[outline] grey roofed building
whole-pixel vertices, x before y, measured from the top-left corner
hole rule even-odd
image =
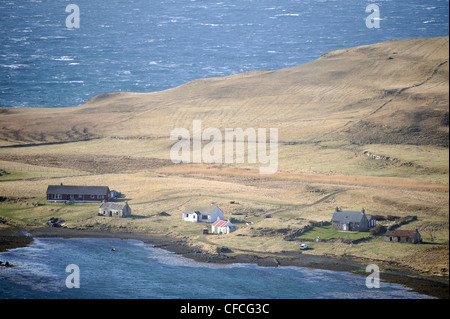
[[[206,214],[204,215],[209,214],[213,212],[215,208],[215,206],[211,205],[190,205],[186,207],[184,211],[188,213],[193,213]]]
[[[99,208],[99,214],[97,214],[101,216],[118,217],[130,217],[131,215],[131,209],[128,204],[128,202],[104,202]]]
[[[47,201],[52,201],[59,202],[63,201],[86,202],[98,202],[107,201],[110,199],[111,193],[108,186],[86,186],[64,185],[62,183],[59,185],[49,185],[46,192],[47,196]]]
[[[49,185],[47,191],[47,193],[61,194],[90,194],[99,195],[106,194],[109,190],[109,188],[105,186],[84,186],[62,185]]]
[[[331,220],[333,228],[338,230],[351,231],[356,231],[365,232],[369,230],[369,222],[365,214],[365,210],[359,211],[344,211],[336,209]]]

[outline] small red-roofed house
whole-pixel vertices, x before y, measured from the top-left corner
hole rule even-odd
[[[212,225],[212,233],[221,234],[228,234],[238,229],[239,228],[234,225],[228,220],[227,221],[218,219]]]

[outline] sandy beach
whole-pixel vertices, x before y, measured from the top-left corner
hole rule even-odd
[[[213,263],[251,263],[267,267],[287,266],[306,267],[310,268],[352,272],[366,277],[365,266],[375,261],[352,258],[350,255],[345,258],[336,258],[328,256],[312,255],[301,252],[284,252],[260,255],[256,253],[240,254],[221,253],[213,254],[191,247],[183,240],[174,238],[136,233],[88,231],[64,228],[44,227],[26,231],[8,228],[0,229],[0,252],[32,244],[33,237],[40,238],[52,237],[65,238],[117,238],[138,240],[200,262]],[[404,285],[419,293],[443,299],[449,299],[449,282],[443,279],[426,277],[411,273],[394,265],[384,265],[384,269],[381,273],[381,280]]]

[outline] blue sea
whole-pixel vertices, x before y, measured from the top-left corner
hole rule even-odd
[[[333,50],[397,39],[444,36],[449,34],[449,0],[381,0],[377,1],[361,0],[142,0],[0,0],[0,107],[63,107],[80,105],[100,93],[121,91],[150,92],[169,89],[195,79],[230,75],[253,70],[286,68],[315,60],[323,53]],[[379,12],[379,28],[367,28],[366,21],[371,12],[365,11],[369,4],[376,4]],[[74,12],[65,10],[70,3],[78,6],[79,28],[69,28],[65,20]]]
[[[16,267],[0,267],[0,299],[10,298],[15,299],[97,299],[274,299],[361,299],[366,298],[389,299],[422,299],[431,297],[419,294],[401,285],[380,281],[380,288],[366,288],[366,277],[350,273],[295,267],[261,267],[254,264],[237,264],[223,265],[198,262],[136,240],[77,238],[70,239],[54,238],[37,238],[30,246],[11,250],[0,254],[0,260],[8,261]],[[76,282],[74,278],[75,272],[69,265],[76,265],[79,287],[67,288]],[[69,276],[69,285],[65,283]]]

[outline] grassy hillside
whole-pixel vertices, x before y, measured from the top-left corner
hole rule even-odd
[[[191,128],[193,119],[201,119],[205,125],[222,129],[226,127],[278,127],[280,140],[287,142],[335,140],[396,144],[400,143],[437,144],[448,145],[448,47],[448,37],[427,39],[412,39],[387,42],[331,52],[310,63],[282,70],[252,72],[219,78],[200,79],[166,91],[146,94],[128,93],[107,93],[94,97],[81,107],[50,109],[31,108],[1,109],[0,126],[0,140],[4,143],[36,143],[59,141],[70,141],[88,138],[112,136],[129,137],[168,137],[174,127]]]
[[[151,93],[108,93],[94,97],[83,106],[51,109],[29,108],[0,109],[0,226],[41,227],[52,216],[63,219],[68,227],[113,231],[129,231],[178,237],[206,250],[215,252],[217,247],[227,246],[234,253],[253,251],[262,254],[298,250],[298,242],[284,241],[284,236],[316,221],[329,221],[336,206],[351,210],[360,210],[363,206],[369,214],[400,216],[417,215],[418,220],[402,227],[419,229],[426,243],[417,246],[385,243],[381,238],[352,246],[341,243],[312,243],[308,254],[349,255],[399,264],[431,275],[448,276],[449,207],[448,203],[449,141],[448,37],[394,41],[330,52],[311,63],[281,70],[252,72],[219,78],[200,79],[166,91]],[[172,164],[169,154],[174,141],[168,139],[173,128],[181,127],[192,131],[192,120],[202,120],[202,127],[233,128],[279,128],[279,171],[272,175],[259,175],[258,164]],[[115,219],[97,216],[98,204],[48,204],[45,199],[46,185],[61,183],[68,185],[106,185],[123,193],[132,208],[133,218]],[[203,225],[182,222],[181,214],[186,204],[207,204],[216,202],[240,229],[227,236],[202,236]]]

